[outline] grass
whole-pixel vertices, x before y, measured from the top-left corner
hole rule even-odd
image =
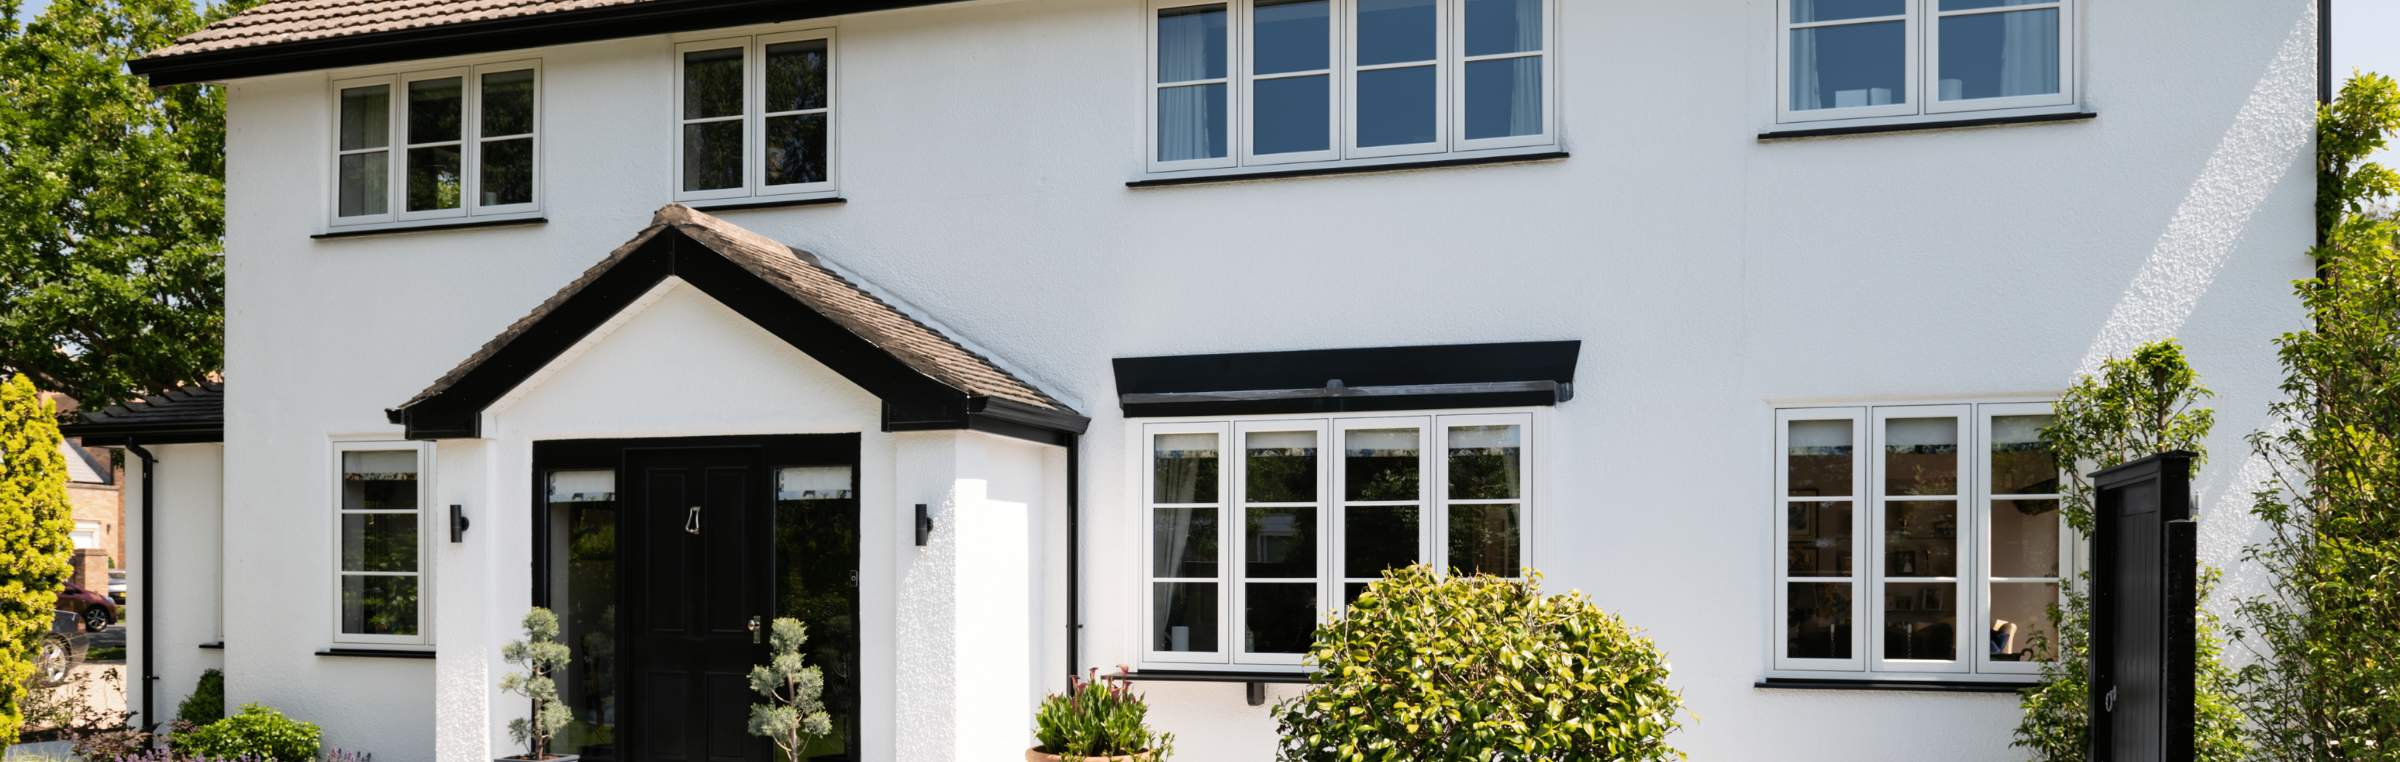
[[[101,647],[90,649],[87,655],[87,661],[116,660],[124,660],[127,655],[127,649],[123,647]]]

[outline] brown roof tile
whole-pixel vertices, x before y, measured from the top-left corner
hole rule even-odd
[[[143,59],[158,59],[188,54],[497,19],[641,3],[650,0],[281,0],[265,3],[179,39],[172,45],[146,54]]]

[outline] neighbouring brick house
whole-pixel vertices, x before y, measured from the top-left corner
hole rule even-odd
[[[70,581],[95,592],[106,593],[109,571],[125,558],[123,479],[122,467],[113,464],[108,448],[84,448],[78,438],[63,439],[59,446],[67,468],[67,491],[76,524],[72,532],[75,550]],[[73,412],[80,406],[72,397],[51,393],[46,395],[63,414]]]

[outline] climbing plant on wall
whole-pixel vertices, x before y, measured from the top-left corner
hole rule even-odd
[[[33,658],[39,639],[51,626],[55,597],[69,570],[71,508],[65,490],[67,475],[52,404],[40,397],[30,379],[19,374],[0,384],[0,742],[14,743],[23,718],[19,703],[34,672]]]

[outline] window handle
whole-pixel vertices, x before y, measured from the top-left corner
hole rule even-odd
[[[690,507],[685,531],[690,534],[696,535],[700,534],[700,517],[702,508],[697,505]]]

